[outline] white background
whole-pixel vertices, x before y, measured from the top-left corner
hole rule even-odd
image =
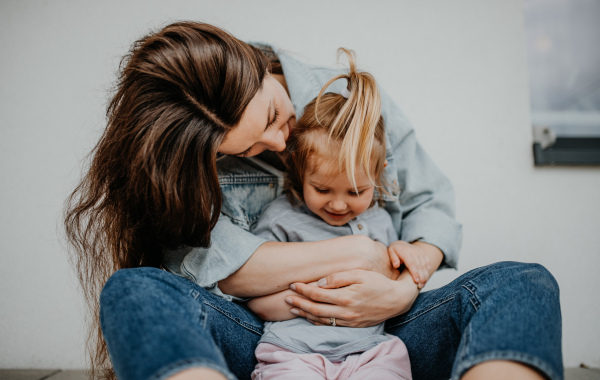
[[[420,141],[456,186],[458,218],[464,225],[464,242],[458,271],[439,272],[428,286],[438,286],[472,268],[504,259],[543,263],[556,277],[560,285],[563,316],[563,352],[566,366],[600,366],[599,290],[600,242],[600,168],[533,168],[525,42],[521,2],[517,0],[338,1],[65,1],[1,1],[0,6],[0,353],[0,368],[81,368],[85,367],[83,306],[60,232],[62,204],[80,176],[84,155],[91,150],[104,126],[104,110],[121,55],[125,54],[132,42],[152,29],[180,19],[202,20],[225,28],[241,39],[267,41],[283,47],[308,61],[333,66],[337,47],[344,46],[356,50],[360,67],[372,72],[413,123]]]

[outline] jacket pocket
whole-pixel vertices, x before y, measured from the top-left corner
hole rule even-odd
[[[244,178],[238,176],[235,183],[220,184],[223,196],[223,202],[221,212],[230,218],[232,222],[246,230],[250,230],[250,226],[257,221],[261,214],[264,207],[275,198],[277,194],[276,190],[277,178],[266,176],[252,176],[245,182],[238,182]]]

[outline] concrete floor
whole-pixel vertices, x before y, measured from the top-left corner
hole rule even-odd
[[[48,379],[53,380],[87,380],[86,372],[82,370],[65,370],[65,371],[54,369],[43,370],[35,369],[0,369],[0,380],[44,380]],[[567,368],[565,372],[565,380],[600,380],[600,369],[574,368]]]

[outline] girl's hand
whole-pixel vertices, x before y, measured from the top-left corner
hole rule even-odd
[[[418,294],[418,288],[406,270],[395,281],[379,273],[357,269],[333,274],[318,281],[318,286],[313,286],[301,283],[294,283],[289,287],[304,298],[299,296],[288,296],[285,300],[289,305],[293,306],[292,313],[305,318],[314,324],[321,325],[330,325],[332,318],[336,318],[336,325],[351,327],[364,327],[376,325],[390,318],[404,313],[409,310]]]
[[[425,251],[421,246],[403,241],[395,241],[388,246],[388,254],[393,267],[398,269],[403,263],[412,276],[413,279],[420,289],[424,287],[430,276],[431,270],[431,262]]]

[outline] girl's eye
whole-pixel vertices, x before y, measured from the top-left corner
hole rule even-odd
[[[364,193],[364,190],[362,190],[357,192],[355,191],[349,191],[349,195],[357,197]]]
[[[315,188],[316,192],[321,194],[325,194],[329,193],[329,190],[327,189],[323,189]]]

